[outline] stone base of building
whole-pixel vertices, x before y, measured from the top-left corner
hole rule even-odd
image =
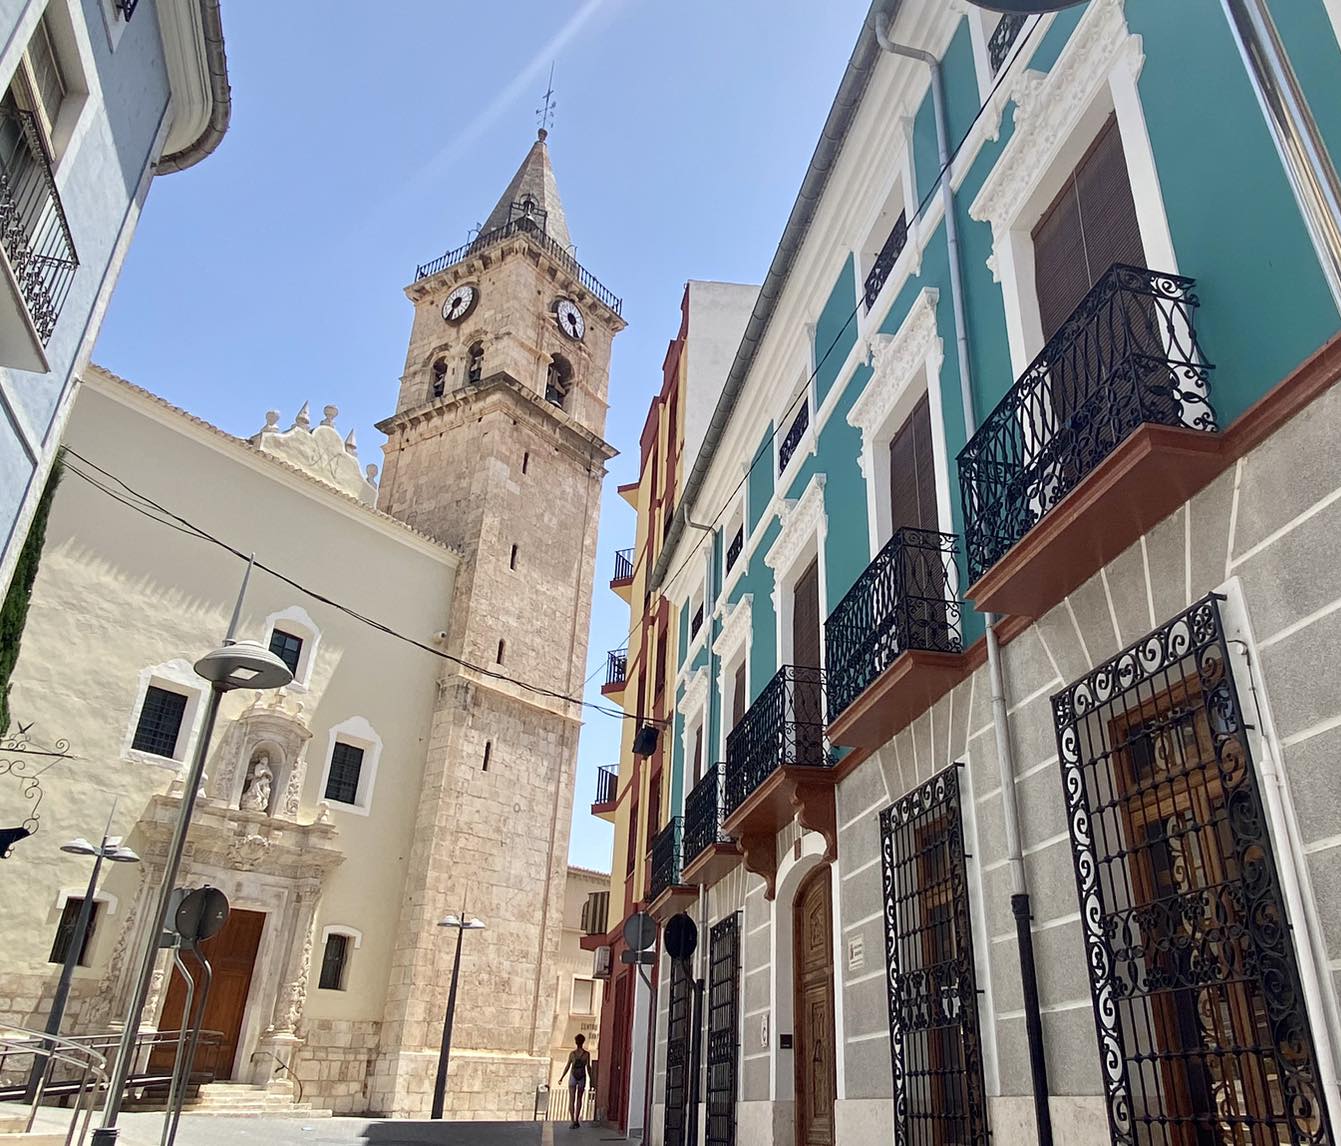
[[[771,1146],[775,1143],[788,1143],[794,1141],[794,1102],[789,1101],[746,1101],[737,1103],[737,1146]],[[840,1136],[837,1140],[841,1142],[848,1141]]]
[[[1096,1096],[1053,1096],[1049,1102],[1055,1142],[1064,1142],[1069,1146],[1109,1146],[1111,1139],[1103,1098]],[[989,1098],[989,1120],[994,1139],[998,1142],[1021,1146],[1036,1146],[1038,1141],[1035,1124],[1033,1099],[1025,1096],[1002,1096]]]
[[[380,1021],[322,1020],[310,1021],[306,1026],[303,1045],[296,1053],[292,1062],[294,1078],[301,1084],[303,1099],[319,1109],[329,1110],[336,1114],[362,1114],[370,1109],[368,1087],[379,1037]]]
[[[533,1120],[538,1087],[547,1082],[548,1058],[543,1056],[492,1054],[486,1052],[452,1051],[444,1105],[444,1118],[456,1120]],[[368,1106],[371,1113],[391,1117],[424,1119],[430,1116],[438,1056],[437,1051],[401,1051],[384,1052],[375,1059],[368,1081]]]

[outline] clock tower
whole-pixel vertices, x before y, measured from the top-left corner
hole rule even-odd
[[[536,1087],[547,1079],[578,736],[584,682],[601,483],[612,450],[604,441],[611,339],[624,327],[618,300],[576,261],[542,130],[476,238],[419,269],[407,293],[415,309],[395,413],[378,425],[388,438],[378,508],[463,554],[454,600],[444,604],[444,662],[429,736],[369,1103],[377,1112],[424,1117],[429,1111],[457,933],[437,926],[443,916],[465,912],[486,925],[465,935],[446,1104],[448,1118],[530,1118]]]

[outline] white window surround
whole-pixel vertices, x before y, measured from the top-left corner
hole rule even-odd
[[[597,993],[595,985],[597,980],[589,976],[574,976],[570,988],[570,1013],[576,1015],[590,1016],[596,1014],[596,1005]],[[577,987],[578,983],[587,983],[590,988],[589,998],[590,1004],[585,1010],[578,1010],[576,1005],[577,1001]]]
[[[980,104],[985,105],[991,96],[997,81],[1008,75],[1013,65],[1021,63],[1023,57],[1030,49],[1025,49],[1017,58],[1015,54],[1031,35],[1035,35],[1035,26],[1046,17],[1028,16],[1015,41],[1001,73],[993,76],[989,54],[989,44],[1002,16],[996,12],[970,5],[968,12],[971,44],[979,90]]]
[[[321,945],[324,950],[328,937],[333,934],[344,936],[352,940],[353,949],[357,950],[361,947],[363,940],[363,935],[361,931],[353,927],[339,924],[331,924],[323,927],[321,934]]]
[[[686,791],[692,786],[693,752],[696,730],[703,729],[706,733],[706,708],[709,686],[709,673],[706,666],[700,666],[686,680],[677,708],[682,718],[682,746],[684,775],[687,782],[681,787]],[[705,772],[708,764],[706,759],[700,762]],[[705,743],[702,748],[706,754],[710,747]]]
[[[1020,376],[1045,344],[1034,280],[1034,255],[1031,230],[1054,199],[1112,112],[1116,117],[1146,258],[1151,269],[1177,274],[1178,270],[1137,84],[1144,61],[1141,38],[1129,32],[1120,0],[1093,0],[1052,69],[1047,74],[1024,68],[1007,81],[1017,107],[1014,133],[971,205],[970,216],[993,227],[993,252],[987,264],[1002,285],[1013,373]]]
[[[87,892],[87,886],[60,888],[55,900],[55,908],[58,918],[60,913],[64,911],[66,904],[72,899],[83,899]],[[94,893],[94,903],[104,905],[104,915],[109,918],[115,915],[119,905],[119,898],[115,895],[100,889]]]
[[[773,596],[777,628],[778,666],[793,664],[794,652],[792,638],[794,588],[811,560],[818,559],[818,585],[820,624],[820,654],[823,662],[826,609],[826,571],[823,556],[827,525],[823,491],[826,481],[826,474],[815,473],[798,499],[784,501],[779,517],[782,529],[763,559],[775,574]]]
[[[136,699],[131,709],[122,744],[120,758],[125,761],[148,764],[176,770],[189,756],[199,732],[204,710],[201,701],[206,691],[204,682],[185,659],[176,659],[139,670]],[[187,701],[172,758],[132,748],[133,742],[148,689],[151,685],[186,696]]]
[[[303,643],[299,658],[298,669],[291,684],[286,687],[295,691],[303,692],[309,689],[312,670],[321,638],[321,631],[304,608],[295,605],[271,614],[265,619],[263,643],[268,649],[271,632],[277,628],[301,639]]]
[[[328,745],[320,780],[318,800],[327,803],[333,811],[364,815],[370,815],[374,787],[383,744],[381,737],[365,717],[355,715],[330,728]],[[345,743],[362,749],[364,753],[360,773],[357,798],[353,804],[332,799],[326,795],[335,743]]]
[[[939,530],[951,533],[950,462],[946,447],[940,373],[945,351],[937,327],[938,290],[923,288],[895,335],[873,335],[868,341],[874,373],[847,415],[847,422],[861,432],[862,449],[859,461],[866,485],[871,554],[876,555],[893,534],[890,502],[890,444],[924,393],[928,395],[931,424]]]
[[[742,483],[740,492],[732,497],[726,518],[727,524],[722,535],[722,587],[713,614],[720,617],[723,603],[748,564],[751,548],[747,526],[746,504],[747,472],[742,464],[743,475],[746,479]],[[733,565],[728,569],[726,565],[727,552],[738,530],[742,536],[742,548]]]
[[[876,204],[856,232],[864,237],[862,246],[851,251],[857,279],[856,286],[859,308],[859,335],[868,326],[877,325],[900,286],[910,277],[920,272],[923,246],[918,228],[918,204],[913,151],[913,119],[909,116],[899,116],[897,133],[897,156]],[[865,284],[877,254],[889,236],[899,213],[892,208],[897,193],[900,210],[905,214],[907,229],[906,245],[888,274],[874,303],[868,310],[864,301]]]
[[[815,399],[815,376],[813,371],[808,371],[800,388],[790,391],[782,391],[789,396],[779,407],[773,419],[774,431],[771,438],[771,462],[775,489],[781,489],[787,478],[816,448],[818,421],[818,409]],[[785,467],[780,467],[779,460],[781,447],[796,419],[800,416],[803,396],[808,408],[808,423]]]
[[[749,664],[752,645],[752,594],[745,594],[726,614],[721,630],[712,648],[719,661],[717,687],[722,716],[719,731],[718,759],[725,759],[726,738],[740,714],[733,711],[733,681],[738,667],[744,664],[746,673],[746,706],[749,702]]]

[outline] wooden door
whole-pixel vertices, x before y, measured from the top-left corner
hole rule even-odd
[[[263,912],[233,909],[219,934],[199,946],[212,968],[213,978],[200,1029],[222,1033],[223,1041],[213,1062],[200,1057],[196,1068],[211,1068],[218,1079],[232,1078],[257,952],[266,916]],[[186,996],[186,984],[179,971],[174,968],[159,1026],[165,1030],[181,1029]],[[172,1056],[169,1050],[167,1062],[169,1070]],[[193,1006],[199,1007],[198,993]],[[184,956],[190,966],[190,953]]]
[[[834,1103],[836,1088],[836,1049],[834,1043],[834,1009],[832,908],[830,883],[831,868],[825,864],[810,876],[798,890],[794,914],[794,1039],[796,1146],[835,1146]]]
[[[895,434],[890,443],[890,480],[891,534],[905,527],[934,531],[938,529],[933,448],[928,394],[923,394],[909,417]]]

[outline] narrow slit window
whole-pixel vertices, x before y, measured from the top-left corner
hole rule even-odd
[[[511,547],[510,558],[510,569],[515,570],[517,566],[518,546],[514,543]]]
[[[505,641],[501,638],[498,643],[496,659],[496,663],[501,665],[504,661],[505,645]]]
[[[66,900],[48,959],[50,963],[63,964],[67,958],[71,947],[74,941],[78,918],[84,902],[83,897],[71,897]],[[88,926],[82,938],[76,962],[81,966],[87,966],[89,962],[89,951],[98,920],[100,905],[95,899],[90,917]]]
[[[350,941],[349,936],[334,932],[327,935],[320,976],[319,987],[326,990],[344,990]]]
[[[525,474],[528,472],[529,460],[529,451],[523,452],[522,467],[522,473]]]
[[[486,772],[489,771],[491,756],[491,741],[486,741],[484,748],[482,766],[482,771]]]

